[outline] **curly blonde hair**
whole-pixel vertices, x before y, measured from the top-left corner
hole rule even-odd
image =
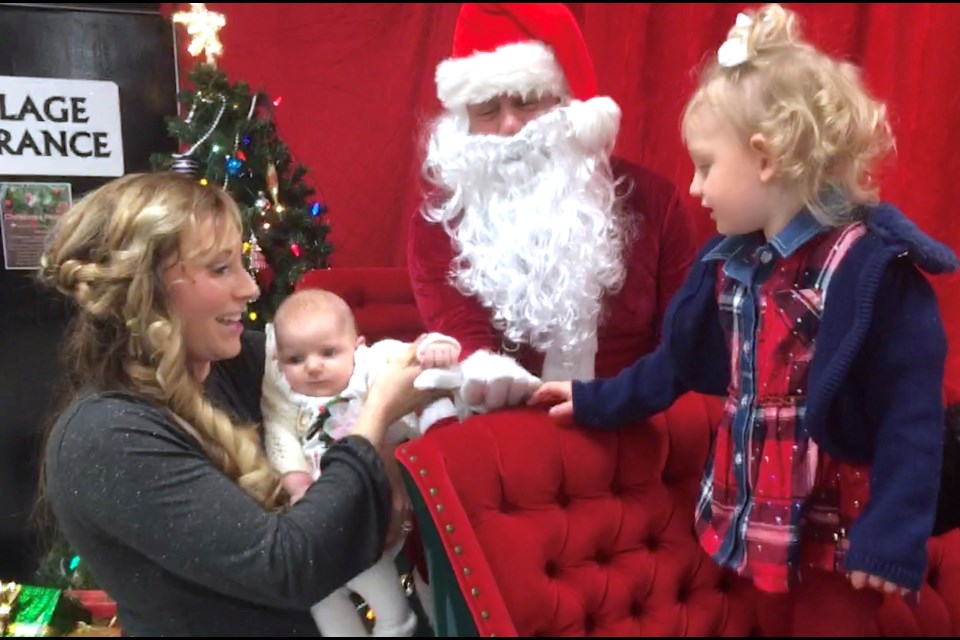
[[[241,225],[238,207],[224,191],[174,173],[134,174],[110,182],[84,197],[61,218],[52,232],[41,260],[40,280],[74,299],[79,311],[73,321],[63,352],[67,385],[74,392],[87,385],[103,390],[128,390],[148,398],[167,408],[181,428],[198,442],[215,465],[266,508],[278,506],[279,480],[261,449],[256,428],[241,428],[204,396],[202,385],[188,371],[186,350],[179,322],[169,313],[161,273],[162,265],[181,258],[181,242],[203,216],[212,216],[218,228]]]
[[[739,39],[745,46],[744,62],[723,67],[715,57],[702,73],[699,84],[683,113],[684,138],[693,112],[705,105],[732,124],[746,143],[753,134],[761,133],[780,162],[778,178],[797,192],[814,215],[824,224],[835,226],[848,221],[855,204],[875,201],[880,197],[876,173],[880,162],[895,147],[885,105],[869,95],[862,82],[858,68],[849,63],[833,59],[802,40],[796,14],[774,3],[747,14],[750,24],[739,24],[730,30],[727,39]]]

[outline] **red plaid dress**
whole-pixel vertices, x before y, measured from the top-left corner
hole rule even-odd
[[[820,451],[803,427],[808,369],[814,353],[817,330],[831,276],[849,248],[866,232],[860,222],[840,229],[820,232],[783,257],[774,252],[774,247],[759,240],[739,246],[718,271],[717,287],[720,317],[731,347],[731,382],[723,416],[715,432],[697,509],[696,528],[702,546],[717,562],[751,579],[760,591],[785,592],[805,568],[838,570],[846,544],[845,533],[868,499],[868,468],[838,462]]]

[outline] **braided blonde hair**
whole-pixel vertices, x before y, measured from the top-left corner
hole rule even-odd
[[[762,134],[779,160],[779,178],[799,193],[807,207],[823,224],[840,225],[849,219],[853,203],[873,202],[880,196],[876,173],[879,163],[894,147],[894,138],[887,118],[885,105],[868,95],[855,65],[833,59],[802,40],[797,15],[775,3],[744,14],[749,20],[741,21],[728,32],[728,41],[737,40],[743,51],[739,59],[724,65],[716,58],[705,68],[698,87],[684,110],[683,127],[685,134],[693,112],[705,104],[732,124],[746,143],[756,133]]]
[[[216,407],[203,395],[202,384],[188,372],[186,349],[178,321],[169,314],[160,267],[181,255],[180,244],[202,216],[213,216],[216,225],[241,225],[239,212],[233,200],[222,190],[174,173],[128,175],[105,185],[84,197],[57,222],[41,260],[41,280],[75,300],[79,310],[68,336],[63,356],[69,388],[74,392],[87,385],[103,390],[128,390],[148,398],[167,408],[181,428],[199,443],[214,464],[265,507],[272,508],[279,504],[279,482],[258,441],[257,429],[237,427],[226,413]]]

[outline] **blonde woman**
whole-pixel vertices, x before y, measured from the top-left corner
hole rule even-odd
[[[413,350],[408,361],[395,363],[373,388],[352,435],[332,446],[323,460],[323,475],[295,506],[283,511],[279,480],[263,454],[257,428],[265,346],[263,334],[245,331],[241,321],[246,305],[259,291],[241,262],[241,227],[237,206],[223,191],[171,173],[121,177],[90,194],[64,215],[52,234],[42,260],[42,279],[76,301],[76,316],[63,350],[72,396],[51,430],[45,452],[44,496],[66,537],[81,555],[98,583],[117,601],[120,624],[128,635],[316,635],[308,608],[372,564],[398,536],[401,516],[391,518],[391,482],[381,459],[384,433],[390,424],[433,398],[412,388],[419,370]]]

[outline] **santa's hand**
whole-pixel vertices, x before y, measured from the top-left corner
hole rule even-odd
[[[540,379],[528,372],[510,357],[491,353],[486,351],[479,351],[472,354],[461,363],[461,373],[463,377],[461,396],[464,402],[475,411],[486,411],[519,404],[531,394],[541,383]]]

